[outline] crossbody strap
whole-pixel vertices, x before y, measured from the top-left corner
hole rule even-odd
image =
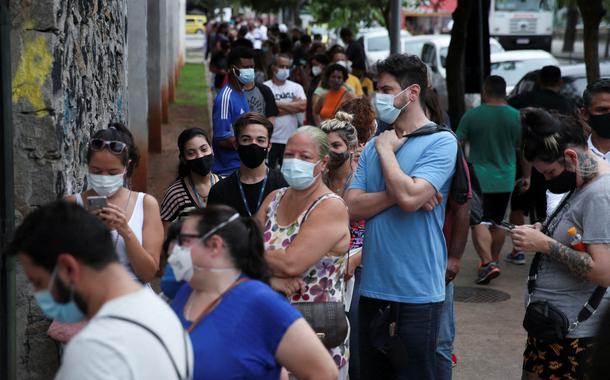
[[[588,319],[595,313],[601,302],[606,292],[607,288],[598,286],[578,314],[577,320],[570,325],[570,331],[574,330],[578,325]],[[535,289],[542,253],[538,252],[537,251],[530,267],[528,279],[528,290],[529,296],[528,305]],[[566,206],[569,199],[572,196],[573,190],[566,195],[545,224],[541,232],[548,234],[551,222],[558,216],[562,209]]]
[[[191,378],[190,374],[189,361],[189,354],[188,349],[187,336],[186,331],[183,331],[184,337],[185,360],[186,364],[186,374],[183,378],[175,361],[168,348],[160,336],[154,331],[149,327],[137,321],[127,318],[120,316],[110,315],[106,315],[101,318],[106,318],[123,321],[138,326],[143,329],[150,333],[161,345],[170,359],[176,373],[177,378],[181,380],[187,380]]]

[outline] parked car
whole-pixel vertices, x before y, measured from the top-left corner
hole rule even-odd
[[[573,101],[579,107],[583,107],[583,102],[582,95],[587,86],[586,69],[585,64],[577,64],[573,65],[561,66],[562,82],[560,93]],[[534,90],[538,88],[538,78],[539,70],[533,70],[523,76],[514,87],[510,94],[510,97],[526,92]],[[600,77],[610,77],[610,63],[600,63]]]
[[[207,17],[203,15],[187,15],[185,19],[186,30],[186,34],[205,34],[206,29],[205,25],[207,21]]]
[[[431,71],[432,85],[437,92],[440,98],[442,107],[446,110],[448,107],[448,99],[446,83],[446,59],[451,37],[450,35],[420,35],[410,37],[403,41],[402,49],[402,53],[418,55]],[[504,52],[503,48],[497,40],[490,38],[490,49],[491,53]]]
[[[375,65],[377,62],[386,58],[390,55],[390,41],[389,34],[386,28],[382,27],[376,27],[374,28],[361,29],[358,33],[356,38],[362,41],[367,59],[366,63],[368,72],[374,75],[376,74],[376,69]],[[401,43],[405,41],[411,34],[405,30],[401,30]]]
[[[501,76],[505,79],[507,86],[507,93],[510,93],[518,82],[524,75],[533,70],[539,69],[547,65],[559,65],[558,61],[549,53],[543,50],[513,50],[504,52],[494,53],[490,54],[491,66],[491,74]]]

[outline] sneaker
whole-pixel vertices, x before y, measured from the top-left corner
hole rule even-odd
[[[451,355],[452,367],[455,367],[457,364],[457,358],[455,354],[453,352]]]
[[[524,265],[526,262],[525,255],[521,252],[516,252],[514,255],[513,252],[509,252],[505,257],[505,261],[518,265]]]
[[[492,262],[485,266],[481,266],[478,271],[478,277],[475,283],[484,285],[488,284],[493,279],[499,276],[501,272],[496,263]]]

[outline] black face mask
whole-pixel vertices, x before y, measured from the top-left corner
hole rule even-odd
[[[210,172],[214,162],[214,158],[212,154],[195,159],[185,161],[187,165],[192,172],[201,176],[206,176]]]
[[[268,149],[260,146],[254,143],[247,145],[238,145],[237,151],[240,159],[243,164],[247,167],[252,169],[257,167],[261,165],[267,156]]]
[[[607,113],[599,115],[589,115],[589,124],[594,131],[602,138],[610,138],[610,113]]]
[[[561,174],[556,177],[546,181],[547,188],[551,193],[558,194],[562,194],[574,190],[576,187],[576,179],[577,177],[575,172],[571,172],[566,169]]]
[[[348,151],[338,153],[331,151],[329,151],[329,157],[330,159],[328,163],[328,167],[330,170],[334,170],[338,168],[346,162],[350,157],[350,152]]]

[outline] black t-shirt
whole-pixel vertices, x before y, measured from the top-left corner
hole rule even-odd
[[[363,45],[357,40],[353,40],[348,46],[346,51],[346,55],[348,59],[352,61],[352,68],[365,69],[366,67],[365,60],[366,62],[366,56]]]
[[[554,110],[566,115],[574,115],[577,110],[575,104],[570,100],[558,93],[547,89],[541,89],[520,94],[509,99],[508,102],[511,106],[517,109],[521,109],[527,107],[536,107],[543,108],[547,110]]]
[[[222,69],[226,70],[228,68],[228,64],[227,55],[222,52],[223,51],[219,51],[212,54],[211,58],[210,65],[214,66],[218,69]],[[221,88],[224,80],[224,74],[215,74],[214,82],[214,86],[217,90]]]
[[[238,176],[236,171],[213,186],[208,195],[207,204],[223,204],[232,207],[242,216],[250,216],[244,204],[238,183]],[[261,205],[256,202],[258,202],[260,195],[261,187],[264,181],[254,184],[242,184],[248,206],[253,216]],[[288,187],[287,183],[278,169],[274,169],[269,171],[267,180],[261,201],[261,204],[268,194],[279,188]]]
[[[264,99],[265,103],[264,110],[265,110],[264,115],[266,117],[274,117],[279,115],[279,111],[277,107],[276,101],[272,91],[269,87],[261,83],[254,83],[261,93]]]

